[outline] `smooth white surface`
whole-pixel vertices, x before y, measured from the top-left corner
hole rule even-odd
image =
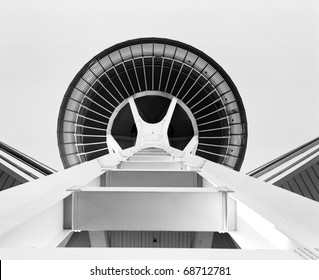
[[[235,200],[243,204],[255,212],[262,218],[266,219],[270,223],[280,232],[287,236],[294,243],[300,246],[311,248],[319,248],[319,224],[316,222],[319,218],[319,203],[314,201],[280,188],[251,177],[229,169],[214,163],[207,161],[204,165],[200,175],[214,182],[219,186],[225,186],[234,192],[228,194]],[[263,236],[272,240],[272,236],[267,236],[266,231]],[[258,223],[253,225],[256,228],[263,225]],[[250,214],[247,218],[252,218]]]
[[[56,204],[50,207],[48,207],[37,215],[29,220],[25,221],[22,220],[20,225],[13,229],[0,236],[0,247],[23,248],[42,248],[47,247],[54,238],[60,234],[63,230],[63,202],[61,201]],[[8,219],[12,219],[12,216],[8,216]],[[6,225],[2,224],[2,226],[8,226]],[[24,209],[25,212],[28,209]],[[62,238],[60,242],[63,240]]]
[[[177,101],[175,97],[172,98],[170,103],[166,114],[160,122],[156,123],[148,123],[143,120],[140,116],[133,97],[128,98],[131,110],[137,129],[137,136],[135,146],[137,149],[153,148],[153,147],[162,149],[169,146],[168,134],[168,129]]]
[[[84,191],[74,192],[75,200],[74,208],[73,225],[73,230],[136,230],[185,231],[222,231],[222,206],[221,193],[211,192],[194,192],[193,188],[191,192],[187,189],[176,188],[175,192],[163,190],[153,191],[148,191],[142,188],[142,192],[124,190],[120,191],[116,188],[112,190],[107,190],[110,188],[103,188],[104,192]]]

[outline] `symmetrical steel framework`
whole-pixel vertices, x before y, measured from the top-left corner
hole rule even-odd
[[[5,258],[16,258],[27,252],[29,258],[119,258],[153,258],[160,255],[164,258],[191,258],[264,259],[318,259],[319,241],[318,237],[319,227],[315,221],[319,216],[319,208],[318,203],[296,194],[214,163],[201,157],[170,147],[165,150],[151,148],[139,150],[134,147],[115,152],[11,189],[1,192],[0,201],[0,257]],[[227,232],[243,250],[206,250],[214,246],[215,232]],[[129,248],[121,248],[121,257],[116,247],[134,247],[136,243],[140,246],[148,246],[147,250],[136,248],[133,256]],[[53,249],[57,247],[81,247],[82,241],[88,246],[101,248],[79,248],[75,251],[68,248]],[[161,250],[155,250],[159,246],[168,247],[163,256]],[[164,232],[162,236],[156,236],[156,231]],[[139,240],[139,236],[143,235],[147,239]],[[172,249],[182,245],[183,249]],[[117,240],[125,235],[124,241]],[[153,238],[149,244],[147,238]]]
[[[73,167],[1,192],[0,199],[0,257],[19,257],[27,251],[30,259],[35,251],[38,259],[44,256],[54,258],[136,258],[147,259],[160,256],[174,258],[304,259],[318,259],[319,237],[319,206],[316,200],[318,190],[313,184],[317,178],[318,146],[316,141],[252,173],[268,182],[234,171],[240,168],[246,148],[247,132],[245,113],[240,97],[232,81],[216,62],[192,47],[179,42],[163,39],[148,38],[124,42],[102,52],[86,64],[73,80],[63,100],[58,121],[58,135],[60,154],[65,167]],[[312,200],[270,184],[275,181],[284,184],[300,178],[308,181],[306,187]],[[241,250],[206,250],[217,247],[228,248],[241,248]],[[228,245],[218,245],[221,236],[229,241]],[[95,248],[79,248],[75,251],[68,247],[84,247],[82,245]],[[133,252],[127,247],[137,247]],[[164,252],[157,247],[166,248]],[[124,247],[119,250],[112,247]]]
[[[195,129],[198,133],[196,154],[239,171],[245,153],[247,138],[247,126],[244,108],[237,90],[230,78],[220,66],[212,59],[197,49],[183,43],[166,39],[152,38],[145,38],[125,42],[114,46],[103,51],[88,62],[79,72],[73,80],[66,93],[60,111],[58,123],[58,139],[60,154],[65,167],[69,167],[101,156],[110,153],[107,138],[107,132],[111,116],[118,112],[122,102],[130,97],[136,98],[137,94],[146,92],[150,95],[160,92],[170,95],[186,105],[196,123]],[[177,148],[185,147],[195,134],[194,127],[187,132],[183,132],[189,122],[189,113],[187,118],[181,117],[186,111],[177,106],[170,122],[168,134],[170,145]],[[111,133],[114,139],[119,143],[122,148],[127,148],[135,145],[136,137],[134,119],[129,109],[123,111],[123,117],[130,126]],[[144,113],[146,120],[155,110],[159,110],[159,115],[164,115],[168,107],[168,103],[161,99],[156,99],[153,103],[149,100],[139,101],[135,99],[138,110]],[[124,127],[123,124],[116,127]]]

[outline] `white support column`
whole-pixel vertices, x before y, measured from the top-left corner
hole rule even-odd
[[[177,102],[177,98],[175,97],[173,97],[171,101],[167,112],[165,116],[161,122],[163,123],[163,129],[162,127],[163,135],[167,136],[169,125],[171,121],[171,119],[173,115]]]
[[[117,142],[114,138],[109,132],[107,135],[107,145],[110,153],[120,153],[122,150],[118,143]]]
[[[234,239],[239,245],[243,249],[273,249],[285,250],[289,249],[291,250],[299,246],[282,233],[276,229],[274,225],[243,204],[237,201],[237,224],[236,231],[229,232]]]
[[[167,149],[170,145],[169,144],[168,133],[167,135],[169,125],[177,102],[177,100],[174,96],[170,104],[167,112],[164,118],[159,122],[154,124],[148,123],[143,120],[139,114],[133,97],[129,97],[129,103],[137,129],[137,134],[136,145],[135,145],[137,149],[144,149],[150,147],[154,147],[163,149]]]
[[[256,249],[266,247],[270,244],[278,249],[302,247],[313,248],[319,248],[319,225],[317,222],[319,219],[319,203],[306,198],[251,177],[232,170],[212,162],[206,161],[200,173],[203,177],[215,183],[219,186],[225,186],[233,191],[229,196],[237,202],[237,230],[234,234],[235,239],[241,246],[241,240],[247,239],[246,246],[252,238],[256,241],[252,247]],[[266,244],[261,240],[266,240]]]
[[[136,104],[134,100],[134,97],[130,97],[128,98],[130,107],[133,117],[135,124],[137,128],[137,132],[141,131],[142,129],[142,123],[143,121],[139,114]]]
[[[184,149],[183,151],[183,155],[188,154],[195,154],[198,144],[198,135],[194,135],[190,141]]]

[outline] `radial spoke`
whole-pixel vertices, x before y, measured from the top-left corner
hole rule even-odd
[[[213,123],[226,119],[228,119],[228,116],[221,118],[215,120],[214,118],[214,120],[199,124],[197,125],[200,126],[208,124]]]
[[[160,90],[161,86],[162,77],[164,65],[164,61],[165,61],[164,55],[166,47],[166,43],[164,46],[162,61],[161,65],[161,69],[159,83],[158,90]]]
[[[175,80],[174,84],[171,90],[171,93],[172,95],[174,90],[180,75],[184,65],[183,63],[182,66],[181,66],[177,76]]]
[[[79,114],[77,116],[91,121],[99,123],[106,125],[108,125],[108,123],[96,120]]]
[[[155,60],[154,53],[154,42],[152,45],[152,90],[154,90],[154,58]]]
[[[193,71],[193,68],[192,68],[185,79],[182,85],[176,95],[177,98],[179,94],[183,88],[187,81]]]
[[[167,88],[170,80],[172,70],[174,62],[174,60],[173,58],[171,65],[169,73],[166,84],[164,91],[165,92],[167,92]]]
[[[90,129],[97,130],[105,132],[105,129],[98,128],[84,125],[79,124],[75,123],[73,124],[76,126],[82,127]]]
[[[216,131],[220,130],[229,129],[230,127],[231,126],[227,126],[225,127],[221,127],[212,129],[200,130],[197,132],[203,132]]]
[[[185,98],[188,94],[198,81],[200,79],[201,75],[199,75],[195,81],[185,94],[181,100],[184,100]]]
[[[129,82],[131,87],[133,93],[134,92],[135,94],[135,90],[132,83],[130,78],[126,67],[125,62],[120,51],[119,51],[122,61],[123,67]]]
[[[142,56],[142,62],[143,68],[142,66],[143,70],[144,80],[145,86],[145,90],[148,90],[147,79],[146,74],[145,63],[143,53]]]
[[[83,97],[89,100],[89,101],[95,104],[109,113],[111,114],[113,113],[98,103],[94,101],[94,100],[87,96]]]
[[[124,100],[124,98],[116,86],[113,82],[112,80],[107,73],[106,71],[105,74],[108,79],[119,95],[121,96],[122,100]],[[108,91],[117,102],[120,103],[120,101],[119,101]]]
[[[194,115],[195,115],[208,107],[218,102],[221,98],[219,96],[219,98],[214,101],[215,102],[210,103],[202,108],[195,112]],[[211,96],[209,95],[215,91],[215,90],[213,91],[205,97],[202,99],[200,101],[190,108],[191,109],[192,109],[205,99],[209,96]]]
[[[127,93],[128,94],[127,90],[122,81],[112,60],[110,57],[111,56],[108,56],[113,66],[112,69],[114,69],[115,72],[123,87]],[[117,90],[117,89],[109,77],[106,70],[101,64],[99,61],[98,62],[103,69],[104,71],[104,73],[110,81],[116,90]],[[99,85],[100,84],[110,95],[110,93],[106,88],[99,80],[98,78]],[[121,57],[121,58],[123,62],[123,59],[121,55],[120,51],[118,51]],[[123,99],[124,101],[124,99],[120,92],[119,93]],[[118,99],[115,99],[118,103],[120,103],[116,100]],[[114,98],[112,94],[111,96]]]
[[[226,108],[225,107],[221,107],[223,108],[218,109],[207,114],[196,119],[199,120],[206,117],[216,113],[220,111],[225,110],[227,114]]]
[[[91,88],[93,92],[94,90],[94,94],[95,93],[101,98],[105,101],[111,106],[114,108],[115,108],[115,106],[102,96],[92,87]],[[113,98],[118,102],[113,96],[114,95],[111,95],[109,91],[103,86],[105,85],[102,85],[102,84],[98,79],[98,81]]]
[[[206,136],[208,137],[204,136],[200,136],[202,137],[199,137],[199,139],[224,139],[231,138],[231,136]]]
[[[222,157],[227,158],[227,155],[216,153],[211,152],[199,149],[196,150],[198,151],[209,154],[217,156],[221,156]]]
[[[110,56],[109,56],[111,63],[112,61],[113,68],[122,86],[126,92],[129,97],[129,95],[126,87],[122,81],[122,79],[121,79],[119,74],[116,68],[116,66],[113,62]],[[119,63],[122,63],[123,61],[122,56],[121,57],[120,51],[117,51],[119,54],[122,60],[122,62]],[[122,95],[120,94],[122,97],[124,99]]]
[[[79,107],[85,108],[85,109],[94,113],[101,116],[106,119],[110,119],[108,117],[98,112],[97,112],[94,110],[86,106],[82,105]]]
[[[226,145],[220,145],[205,143],[199,143],[199,145],[210,146],[214,147],[227,148],[230,146]]]
[[[100,149],[87,152],[78,153],[78,155],[85,155],[86,157],[86,155],[98,152],[105,150],[108,150],[107,146],[106,148],[104,148]]]
[[[77,143],[74,145],[79,146],[90,146],[102,144],[106,144],[106,141],[101,141],[103,142],[99,142],[85,143]]]
[[[179,78],[185,64],[185,60],[189,52],[190,51],[187,51],[184,57],[182,62],[182,66],[181,66],[177,76],[175,80],[174,84],[171,90],[171,93],[172,95],[175,88],[177,82]]]
[[[88,134],[78,134],[76,133],[73,135],[86,138],[106,138],[106,135],[94,135],[90,134],[92,135]]]
[[[141,92],[141,88],[138,76],[137,74],[135,62],[133,54],[131,47],[130,45],[129,48],[131,53],[133,65],[134,70],[137,82],[139,88],[139,92]]]
[[[197,126],[205,125],[206,124],[218,122],[223,120],[228,119],[228,117],[224,117],[222,118],[221,118],[207,122],[198,124]]]
[[[209,84],[209,81],[208,81],[200,88],[201,89],[197,91],[193,96],[186,104],[187,106],[199,93],[200,92]]]

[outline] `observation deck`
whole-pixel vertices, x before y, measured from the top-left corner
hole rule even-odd
[[[72,81],[66,92],[61,107],[58,122],[58,140],[60,155],[65,168],[97,158],[110,152],[110,135],[123,150],[135,146],[142,135],[141,126],[136,125],[137,118],[147,124],[156,124],[162,122],[173,100],[177,100],[167,122],[166,130],[163,134],[171,147],[184,150],[193,138],[192,153],[214,162],[227,166],[235,170],[239,170],[243,162],[247,140],[247,124],[244,106],[236,87],[225,71],[211,58],[202,52],[191,46],[177,41],[157,38],[142,38],[121,43],[107,49],[98,54],[85,64]],[[136,106],[137,114],[131,107]]]

